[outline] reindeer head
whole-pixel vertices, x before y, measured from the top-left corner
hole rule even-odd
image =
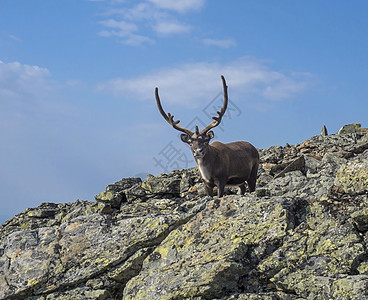
[[[214,134],[212,130],[211,131],[203,132],[199,132],[198,127],[199,126],[195,126],[195,133],[190,136],[189,134],[181,134],[181,140],[184,142],[189,144],[194,157],[196,158],[200,158],[204,156],[207,152],[209,143],[210,141],[214,136]]]
[[[201,131],[199,131],[198,126],[195,126],[195,132],[190,131],[190,130],[179,125],[180,120],[174,120],[174,116],[170,114],[171,113],[166,114],[162,107],[159,96],[158,92],[158,88],[156,86],[155,92],[156,100],[158,108],[161,114],[168,123],[175,129],[179,131],[184,132],[181,136],[182,141],[189,144],[191,148],[194,157],[199,158],[203,157],[206,153],[208,149],[209,141],[214,137],[214,133],[211,129],[219,125],[228,105],[228,100],[227,87],[226,82],[224,76],[221,76],[222,81],[223,85],[224,97],[224,102],[223,106],[220,111],[217,112],[218,116],[213,117],[214,121],[213,121]]]

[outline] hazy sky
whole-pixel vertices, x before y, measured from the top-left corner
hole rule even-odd
[[[212,0],[93,0],[0,0],[0,188],[1,214],[10,217],[28,207],[36,206],[44,202],[71,202],[77,199],[90,200],[107,185],[123,178],[146,173],[154,174],[194,165],[190,150],[178,138],[178,133],[163,120],[155,105],[154,88],[158,86],[164,108],[181,120],[181,125],[190,127],[196,124],[201,128],[210,122],[210,118],[222,101],[221,75],[225,75],[229,88],[230,105],[222,126],[215,129],[215,138],[225,142],[247,139],[260,149],[273,145],[294,144],[319,133],[324,123],[330,133],[336,132],[343,124],[359,122],[367,128],[368,96],[368,1],[316,0],[257,0],[228,1]]]

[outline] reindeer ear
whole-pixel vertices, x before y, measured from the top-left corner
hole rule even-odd
[[[182,141],[186,143],[189,143],[190,139],[190,136],[187,134],[181,134],[180,136]]]
[[[211,130],[212,131],[208,131],[207,134],[206,134],[209,139],[215,138],[214,137],[214,132]]]

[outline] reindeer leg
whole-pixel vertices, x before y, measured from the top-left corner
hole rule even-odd
[[[217,187],[217,196],[220,197],[218,198],[223,197],[224,190],[225,186],[225,181],[223,180],[219,180],[216,185]]]
[[[241,196],[242,195],[244,195],[246,190],[245,185],[245,183],[241,184],[239,187]]]
[[[249,192],[254,192],[256,188],[256,179],[253,178],[247,181],[249,190]]]
[[[213,195],[213,191],[214,185],[215,184],[211,183],[204,182],[205,186],[206,193],[207,195],[212,197]]]
[[[254,192],[256,188],[256,184],[257,176],[258,166],[254,166],[256,167],[253,167],[249,180],[247,181],[249,190],[250,192]]]

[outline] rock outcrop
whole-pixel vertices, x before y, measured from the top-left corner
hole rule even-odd
[[[126,178],[107,186],[106,190],[97,195],[95,202],[81,201],[60,204],[45,203],[36,208],[28,209],[4,223],[0,228],[0,299],[209,299],[267,299],[271,300],[314,299],[368,299],[368,135],[356,124],[341,130],[337,134],[315,136],[298,145],[274,146],[260,151],[261,160],[256,192],[242,196],[228,188],[223,198],[205,196],[204,188],[196,169],[179,170],[142,180],[138,178]]]

